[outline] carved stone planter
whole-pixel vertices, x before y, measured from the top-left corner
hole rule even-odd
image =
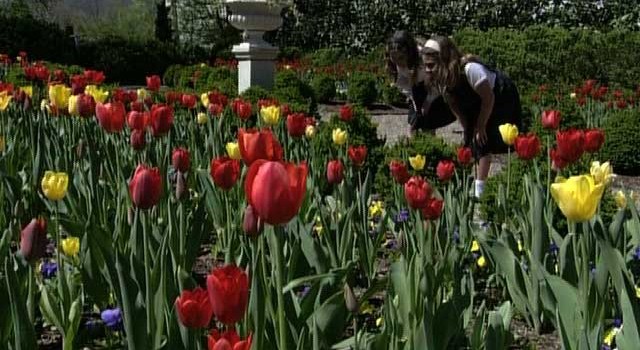
[[[250,87],[257,85],[269,89],[273,87],[275,71],[275,60],[279,51],[278,48],[264,41],[263,36],[265,32],[277,29],[281,26],[283,21],[281,13],[285,5],[269,3],[265,0],[227,0],[223,2],[229,10],[228,19],[232,26],[243,31],[243,42],[233,46],[232,51],[238,61],[238,90],[240,94]]]

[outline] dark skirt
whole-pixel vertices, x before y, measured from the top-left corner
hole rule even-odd
[[[408,121],[412,131],[422,130],[423,131],[431,131],[448,125],[456,121],[456,117],[452,112],[442,96],[438,96],[431,104],[429,109],[426,115],[423,115],[422,112],[416,112],[413,103],[409,103]],[[419,85],[411,89],[417,106],[422,106],[427,96],[426,88],[422,85]]]

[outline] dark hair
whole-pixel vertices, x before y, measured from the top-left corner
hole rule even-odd
[[[416,40],[407,30],[400,30],[395,32],[391,38],[387,41],[385,53],[385,57],[387,73],[392,77],[394,81],[397,80],[397,73],[398,75],[396,64],[391,59],[391,51],[404,51],[407,56],[407,65],[409,69],[414,71],[414,77],[417,76],[418,70],[417,68],[420,66],[420,57]]]

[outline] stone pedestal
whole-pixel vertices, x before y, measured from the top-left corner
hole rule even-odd
[[[268,89],[272,89],[275,73],[275,62],[279,49],[263,40],[264,32],[278,29],[282,24],[281,10],[285,7],[279,4],[269,4],[264,0],[229,0],[224,1],[230,12],[228,20],[234,27],[243,31],[243,42],[233,47],[232,51],[238,61],[238,92],[242,93],[251,86],[261,86]]]

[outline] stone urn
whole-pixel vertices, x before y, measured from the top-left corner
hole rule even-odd
[[[281,12],[288,5],[280,3],[269,2],[265,0],[225,0],[224,4],[228,8],[227,19],[232,26],[243,31],[243,42],[233,46],[232,51],[238,61],[238,92],[242,93],[250,87],[256,85],[269,89],[273,87],[275,71],[275,62],[279,49],[262,39],[265,32],[278,29],[283,23]]]

